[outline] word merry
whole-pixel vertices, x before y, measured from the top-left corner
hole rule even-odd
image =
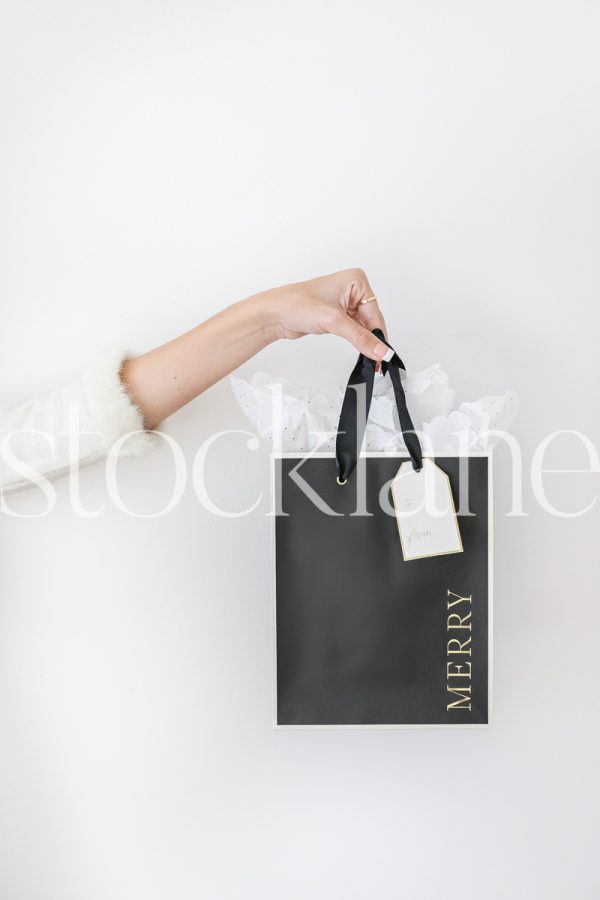
[[[471,712],[472,639],[471,635],[472,627],[472,609],[460,604],[472,605],[472,596],[463,596],[447,590],[447,633],[458,631],[463,632],[469,632],[469,636],[452,637],[447,641],[446,658],[447,693],[455,697],[453,701],[447,703],[447,710],[454,709],[465,709]]]

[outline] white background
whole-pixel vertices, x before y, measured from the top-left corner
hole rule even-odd
[[[600,896],[597,865],[598,793],[599,526],[597,509],[574,520],[551,517],[534,503],[528,473],[535,445],[553,429],[580,429],[600,447],[598,362],[600,6],[591,2],[277,2],[105,1],[101,3],[0,0],[0,264],[2,402],[15,403],[73,376],[110,344],[142,351],[189,328],[231,301],[273,285],[351,266],[364,266],[386,312],[390,335],[412,371],[441,360],[462,401],[514,387],[523,401],[516,431],[525,455],[524,518],[509,518],[510,460],[505,448],[496,454],[495,722],[488,731],[272,731],[271,721],[270,523],[266,496],[251,518],[219,519],[204,511],[190,488],[176,510],[162,519],[136,519],[119,513],[107,500],[101,466],[84,472],[81,491],[90,509],[107,503],[103,515],[83,521],[70,512],[66,482],[50,517],[0,520],[0,896],[5,900],[162,900],[430,898],[594,898]],[[349,345],[331,336],[272,346],[243,370],[263,369],[329,389],[344,380],[356,357]],[[268,447],[253,452],[233,434],[208,458],[211,497],[226,509],[241,510],[268,488]],[[201,441],[218,429],[247,427],[226,382],[209,391],[166,424],[191,459]],[[159,510],[171,494],[173,469],[168,448],[122,465],[123,497],[139,513]],[[549,499],[566,511],[584,507],[599,489],[598,474],[547,475]],[[547,460],[558,468],[586,468],[588,456],[575,438],[562,437]],[[35,490],[11,499],[14,511],[31,514],[44,506]]]

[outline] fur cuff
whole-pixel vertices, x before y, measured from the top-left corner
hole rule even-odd
[[[157,445],[159,439],[155,433],[145,430],[142,413],[129,395],[121,379],[122,366],[131,354],[122,350],[114,350],[104,353],[83,375],[83,389],[90,416],[98,430],[102,433],[107,452],[118,439],[128,434],[132,433],[122,446],[120,453],[126,456],[138,455]]]

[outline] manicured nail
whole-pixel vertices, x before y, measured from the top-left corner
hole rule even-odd
[[[387,351],[383,357],[382,357],[384,361],[389,362],[390,362],[394,354],[394,352],[391,348],[387,348]]]
[[[386,345],[382,343],[378,343],[374,351],[375,354],[378,358],[387,360],[388,349]]]

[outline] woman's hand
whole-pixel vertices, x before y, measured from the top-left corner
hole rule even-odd
[[[375,328],[380,328],[387,337],[385,322],[376,299],[371,299],[366,303],[360,303],[375,296],[366,275],[360,268],[354,268],[265,292],[256,298],[264,300],[266,313],[275,329],[275,337],[293,339],[309,334],[333,333],[347,339],[357,350],[373,360],[380,361],[388,352],[389,348],[370,333]]]
[[[250,297],[228,307],[192,330],[157,348],[125,362],[121,374],[124,387],[142,413],[146,427],[153,427],[278,338],[295,338],[308,334],[334,333],[350,341],[359,352],[378,362],[390,352],[388,347],[370,333],[377,326],[386,334],[385,323],[376,300],[360,303],[374,296],[367,277],[361,269],[351,269],[303,282],[273,289]]]

